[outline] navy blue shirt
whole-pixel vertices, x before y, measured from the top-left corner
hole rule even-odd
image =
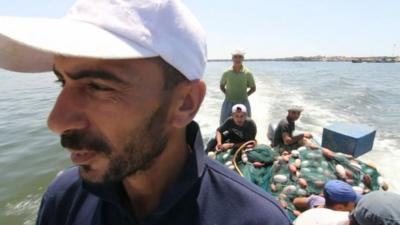
[[[216,161],[210,159],[205,155],[201,135],[197,124],[193,122],[187,126],[187,140],[193,150],[188,159],[180,177],[163,196],[158,208],[145,218],[142,224],[149,225],[198,225],[202,224],[219,225],[287,225],[291,224],[284,210],[279,206],[278,202],[262,189],[246,180]],[[77,166],[67,169],[54,180],[43,197],[38,216],[37,225],[133,225],[137,223],[130,208],[127,196],[121,183],[105,185],[89,185],[81,180]]]

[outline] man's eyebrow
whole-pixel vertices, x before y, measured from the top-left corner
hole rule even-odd
[[[127,82],[117,77],[117,76],[110,72],[102,70],[83,70],[76,73],[72,74],[71,73],[67,74],[71,79],[76,80],[87,78],[92,78],[105,80],[112,81],[123,84],[127,84]],[[53,68],[53,72],[59,77],[63,77],[61,73],[54,67]]]

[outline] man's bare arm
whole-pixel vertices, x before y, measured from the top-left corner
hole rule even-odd
[[[216,131],[216,136],[217,146],[222,144],[222,134],[218,131]]]
[[[256,87],[254,86],[255,87],[250,87],[250,89],[247,93],[248,97],[249,96],[255,92],[256,91]]]
[[[291,137],[290,136],[287,132],[286,132],[282,134],[283,141],[285,145],[290,145],[294,143],[297,143],[298,141],[303,139],[304,138],[304,134],[302,134]]]
[[[220,88],[223,93],[226,93],[226,89],[224,84],[223,86],[221,83]]]

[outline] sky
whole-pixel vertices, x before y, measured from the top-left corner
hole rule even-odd
[[[400,0],[394,0],[300,0],[275,0],[182,0],[195,15],[206,30],[208,47],[208,58],[212,59],[221,58],[230,58],[230,53],[237,48],[244,50],[247,58],[272,58],[298,56],[309,56],[320,55],[333,56],[337,55],[350,56],[384,56],[400,55]],[[60,17],[64,15],[72,4],[74,0],[14,0],[10,1],[0,0],[0,16],[46,17]]]

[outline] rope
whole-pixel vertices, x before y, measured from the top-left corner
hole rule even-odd
[[[237,157],[248,145],[253,144],[251,145],[256,146],[257,142],[256,140],[252,140],[247,142],[246,142],[240,146],[236,152],[235,153],[232,159],[232,164],[234,165],[235,169],[239,174],[239,175],[243,177],[244,176],[242,172],[238,166],[236,161]]]

